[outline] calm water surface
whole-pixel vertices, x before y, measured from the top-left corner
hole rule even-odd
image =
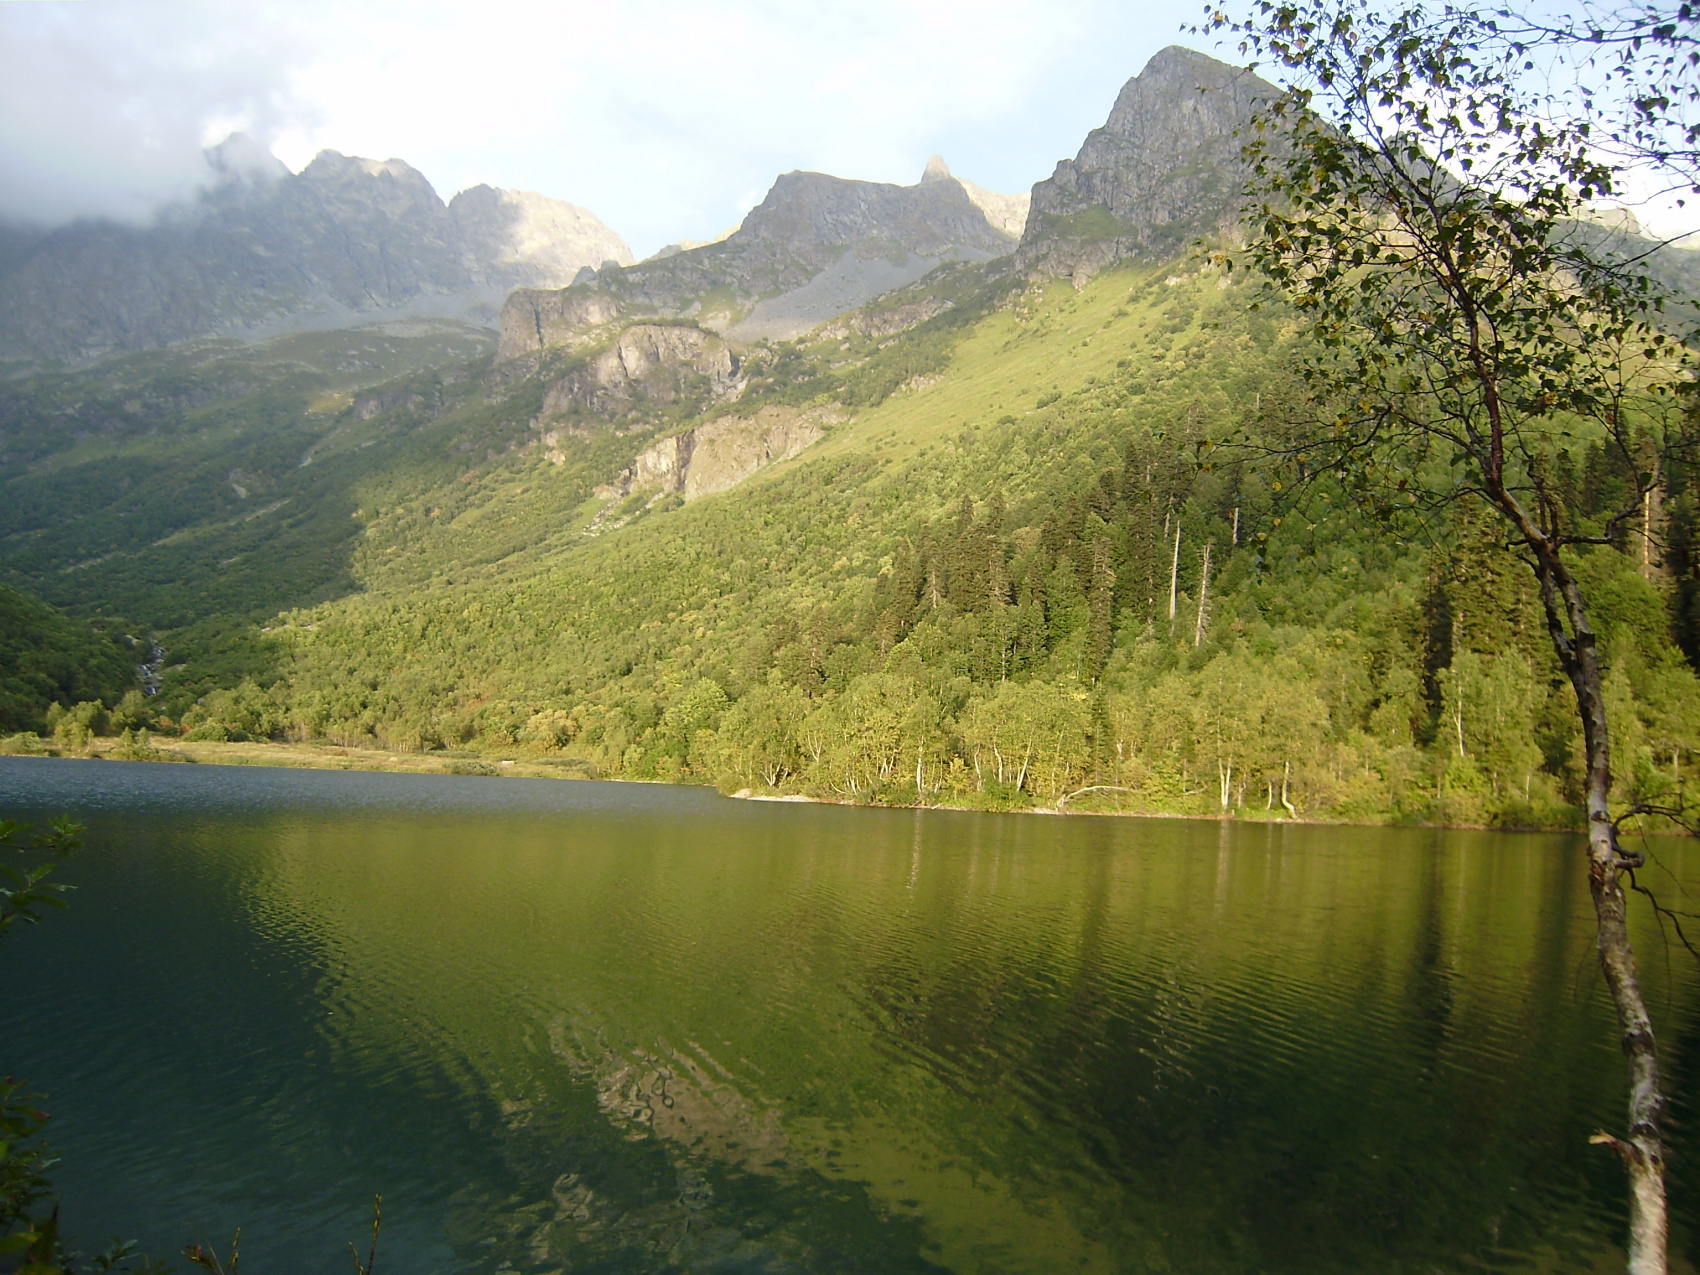
[[[119,1233],[160,1254],[243,1227],[243,1269],[261,1275],[345,1271],[376,1191],[386,1198],[380,1263],[390,1271],[1273,1272],[1604,1271],[1620,1260],[1622,1176],[1586,1135],[1621,1123],[1624,1071],[1590,945],[1593,926],[1576,842],[1560,837],[861,810],[726,801],[703,789],[0,758],[0,813],[32,819],[67,810],[90,826],[72,907],[0,948],[0,1063],[49,1091],[69,1229],[90,1248]],[[1695,961],[1645,924],[1636,933],[1669,1076],[1679,1271],[1700,1254],[1700,1138],[1695,1135],[1700,988]],[[1700,845],[1668,840],[1645,879],[1678,906],[1700,911]]]

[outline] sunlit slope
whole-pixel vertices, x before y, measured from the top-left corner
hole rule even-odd
[[[690,421],[688,409],[578,428],[547,464],[532,429],[550,373],[510,386],[489,377],[487,333],[469,327],[433,325],[302,334],[265,343],[204,342],[110,360],[84,371],[14,380],[0,392],[0,570],[10,580],[61,606],[166,631],[222,619],[253,619],[360,590],[411,591],[434,579],[453,582],[514,557],[528,569],[557,550],[581,551],[586,524],[620,525],[591,494],[653,438]],[[998,420],[1031,423],[1039,397],[1073,391],[1093,377],[1138,391],[1140,376],[1160,391],[1177,370],[1156,330],[1178,325],[1166,312],[1190,309],[1199,282],[1120,275],[1076,296],[1068,288],[990,316],[969,331],[946,366],[916,378],[874,409],[864,410],[800,463],[863,457],[902,469],[897,501],[918,513],[917,498],[952,499],[962,483],[940,449],[959,457],[1002,439],[999,480],[1020,483],[1027,453],[1050,445]],[[804,343],[751,399],[833,401],[837,340]],[[925,329],[859,345],[851,361],[868,364],[859,395],[879,399],[908,365],[906,352],[940,345]],[[803,387],[787,381],[793,363],[807,374]],[[689,529],[696,511],[662,538]],[[626,512],[643,516],[648,504],[637,499]]]
[[[735,693],[771,666],[776,627],[847,625],[907,536],[953,509],[962,498],[1003,497],[1016,527],[1042,522],[1050,501],[1101,470],[1118,467],[1132,438],[1171,439],[1174,447],[1235,420],[1258,396],[1275,330],[1220,273],[1169,267],[1111,272],[1078,293],[1065,284],[1017,296],[964,331],[941,370],[913,379],[879,404],[863,409],[814,448],[722,495],[674,508],[662,502],[617,531],[530,550],[478,570],[448,569],[422,585],[412,571],[393,580],[374,562],[363,595],[297,615],[272,637],[288,640],[294,693],[324,729],[367,729],[405,716],[440,741],[463,735],[490,712],[524,715],[580,696],[632,690],[667,698],[700,676],[713,676]]]
[[[149,498],[62,518],[83,559],[56,545],[51,516],[6,543],[10,564],[40,540],[33,573],[82,608],[177,626],[160,712],[200,738],[308,738],[397,750],[514,751],[594,772],[880,801],[1022,806],[1076,800],[1184,812],[1564,826],[1574,815],[1575,717],[1528,582],[1486,523],[1463,505],[1422,527],[1369,526],[1326,473],[1290,500],[1273,473],[1208,446],[1243,429],[1264,435],[1302,405],[1290,394],[1290,329],[1230,275],[1186,261],[1104,273],[1086,287],[1024,283],[998,264],[949,266],[801,342],[740,346],[730,380],[679,358],[630,375],[646,348],[733,351],[696,327],[645,322],[529,363],[449,362],[349,391],[279,376],[243,396],[233,376],[151,439],[73,437],[8,481],[37,500],[55,478],[71,488],[131,446]],[[1676,785],[1700,745],[1700,687],[1683,655],[1677,578],[1620,544],[1578,559],[1615,677],[1626,801]],[[1565,460],[1577,479],[1566,507],[1579,526],[1599,526],[1631,483],[1624,459],[1583,438]],[[708,486],[693,467],[729,437],[747,449]],[[173,501],[159,452],[195,457],[195,480]],[[100,520],[163,530],[105,546],[85,536]],[[1673,519],[1689,517],[1680,473],[1667,502]],[[251,467],[231,462],[242,446],[275,458]]]

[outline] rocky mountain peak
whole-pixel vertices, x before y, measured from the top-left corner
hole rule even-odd
[[[783,242],[788,247],[811,254],[873,239],[924,255],[938,255],[954,246],[996,255],[1011,248],[1007,235],[989,223],[958,182],[948,179],[905,186],[844,179],[820,173],[794,172],[782,175],[727,243]]]
[[[1137,256],[1168,256],[1181,250],[1192,238],[1228,227],[1237,219],[1243,176],[1239,130],[1248,123],[1258,103],[1277,91],[1247,69],[1233,67],[1190,49],[1172,45],[1152,57],[1143,70],[1123,87],[1103,127],[1090,132],[1076,159],[1060,161],[1052,177],[1037,184],[1018,256],[1018,267],[1036,275],[1088,277],[1117,260]]]
[[[265,147],[242,132],[235,132],[219,143],[204,150],[203,154],[210,169],[222,179],[245,178],[277,179],[290,176],[290,170]]]
[[[921,180],[922,184],[947,180],[951,179],[951,171],[942,156],[935,154],[930,157],[925,166]]]
[[[139,349],[208,334],[262,335],[393,317],[444,317],[491,323],[510,289],[567,284],[583,266],[633,260],[625,244],[587,210],[532,193],[474,187],[446,206],[422,173],[401,159],[372,160],[323,150],[300,174],[291,174],[256,143],[237,134],[207,152],[218,181],[191,200],[167,208],[147,227],[85,221],[44,233],[0,226],[0,359],[80,358],[116,349]]]
[[[446,207],[424,175],[404,161],[393,158],[381,161],[344,155],[333,150],[323,150],[307,165],[292,184],[301,195],[310,187],[319,199],[342,201],[354,207],[381,207],[392,217],[420,212],[439,213]]]
[[[482,269],[493,278],[512,278],[516,284],[529,283],[533,277],[569,282],[589,263],[631,265],[634,259],[627,245],[587,209],[533,192],[509,190],[480,185],[458,193],[447,208],[461,234],[470,270]]]
[[[908,187],[799,171],[783,174],[737,229],[717,243],[660,254],[627,268],[583,271],[571,287],[558,292],[516,291],[503,311],[498,359],[506,361],[534,355],[550,347],[574,347],[605,337],[607,326],[644,316],[683,317],[739,340],[788,339],[911,282],[948,260],[990,260],[1013,251],[1025,216],[1026,196],[1000,196],[953,177],[936,156],[919,183]]]

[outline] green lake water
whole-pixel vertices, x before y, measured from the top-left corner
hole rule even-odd
[[[0,946],[0,1064],[47,1092],[69,1230],[89,1249],[131,1235],[156,1254],[241,1231],[247,1275],[345,1272],[377,1191],[385,1196],[379,1271],[1286,1272],[1607,1271],[1622,1265],[1623,1177],[1587,1134],[1621,1126],[1625,1076],[1595,960],[1580,846],[1574,837],[875,810],[743,802],[677,787],[0,758],[0,815],[37,819],[65,810],[90,826],[72,907]],[[1678,1271],[1700,1257],[1700,966],[1639,909],[1636,937],[1667,1070]],[[1643,879],[1669,904],[1700,913],[1700,843],[1661,840]]]

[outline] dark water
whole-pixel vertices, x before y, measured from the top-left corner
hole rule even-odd
[[[1622,1177],[1587,1134],[1621,1126],[1624,1072],[1590,946],[1592,921],[1575,841],[1559,837],[877,811],[726,801],[700,789],[0,758],[0,813],[33,818],[66,809],[90,825],[73,907],[0,948],[0,1063],[49,1091],[69,1229],[91,1247],[119,1233],[158,1253],[243,1228],[243,1270],[262,1275],[346,1270],[377,1191],[385,1197],[380,1265],[393,1275],[461,1270],[1381,1272],[1621,1270]],[[1646,922],[1636,931],[1669,1074],[1679,1270],[1696,1256],[1700,980],[1694,960]],[[1700,911],[1700,845],[1665,841],[1646,880],[1677,905]]]

